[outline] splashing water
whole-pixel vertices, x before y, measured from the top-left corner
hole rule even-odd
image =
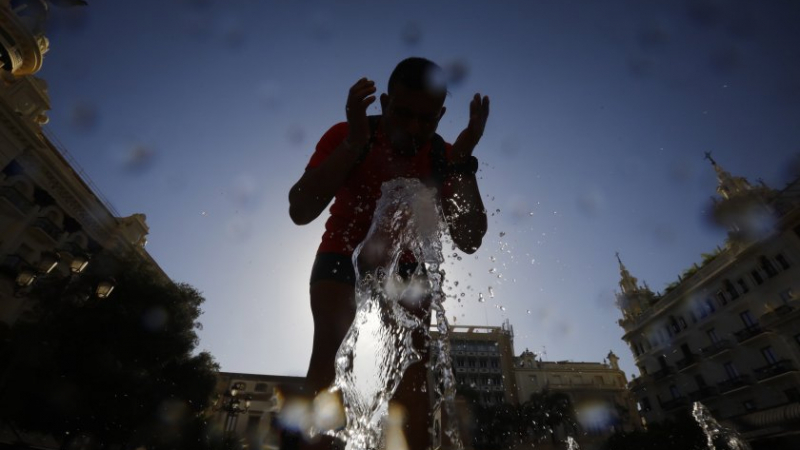
[[[436,313],[439,338],[432,343],[433,371],[437,381],[435,392],[450,414],[455,394],[455,383],[449,359],[448,324],[441,303],[444,298],[442,287],[444,272],[440,267],[443,262],[441,239],[445,231],[440,220],[442,216],[435,189],[425,187],[419,180],[399,179],[384,183],[368,235],[354,252],[353,261],[357,273],[356,290],[357,314],[337,354],[335,390],[341,391],[346,417],[346,428],[332,434],[345,441],[347,450],[379,449],[387,443],[384,428],[389,410],[389,404],[407,368],[423,358],[413,344],[412,334],[422,331],[426,343],[430,341],[429,330],[430,310]],[[454,423],[446,433],[457,448],[462,448],[457,429]],[[418,264],[409,264],[411,256]]]
[[[715,443],[724,446],[718,450],[751,450],[750,446],[745,440],[740,437],[736,431],[722,426],[714,418],[703,404],[699,402],[694,402],[692,410],[692,414],[696,421],[703,431],[707,438],[707,443],[709,450],[717,450]]]
[[[567,450],[580,450],[580,447],[577,442],[572,436],[568,436],[566,439],[567,446]]]

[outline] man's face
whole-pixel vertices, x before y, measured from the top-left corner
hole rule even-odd
[[[388,137],[393,148],[400,154],[409,155],[413,154],[434,136],[440,120],[445,112],[443,96],[435,96],[424,91],[412,90],[401,84],[397,84],[394,88],[392,95],[382,94],[381,99],[385,132]]]

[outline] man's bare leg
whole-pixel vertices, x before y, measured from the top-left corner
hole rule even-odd
[[[306,379],[306,390],[312,398],[319,392],[331,386],[335,380],[335,360],[336,354],[355,317],[355,300],[354,287],[349,284],[331,280],[318,280],[310,288],[311,306],[314,323],[314,334],[312,352]],[[326,450],[335,449],[337,441],[325,435],[312,442],[304,442],[300,445],[302,450]]]

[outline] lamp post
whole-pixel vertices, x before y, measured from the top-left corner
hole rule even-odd
[[[212,407],[216,411],[224,411],[226,415],[225,419],[224,430],[226,437],[231,437],[234,431],[237,420],[237,416],[248,411],[251,403],[251,395],[241,395],[247,386],[242,382],[237,382],[222,394],[217,396]]]

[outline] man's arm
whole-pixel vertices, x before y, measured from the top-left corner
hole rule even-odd
[[[454,244],[461,250],[469,254],[474,253],[480,246],[487,229],[487,221],[486,212],[480,194],[477,181],[474,173],[460,171],[450,173],[445,179],[443,189],[443,211],[447,220]],[[451,150],[450,165],[462,165],[471,159],[474,150],[483,134],[489,113],[489,98],[476,93],[470,104],[470,118],[468,126],[460,133]]]
[[[370,133],[366,110],[369,105],[375,101],[375,86],[373,81],[363,77],[353,85],[349,92],[346,107],[346,113],[348,124],[348,136],[320,165],[306,170],[298,182],[289,191],[289,214],[293,222],[299,225],[310,223],[325,209],[345,181],[350,171],[357,163],[369,142]]]
[[[445,179],[444,190],[447,194],[443,200],[443,211],[447,219],[451,237],[455,245],[462,251],[469,254],[474,253],[480,246],[487,229],[487,218],[475,175],[471,174],[451,174]]]

